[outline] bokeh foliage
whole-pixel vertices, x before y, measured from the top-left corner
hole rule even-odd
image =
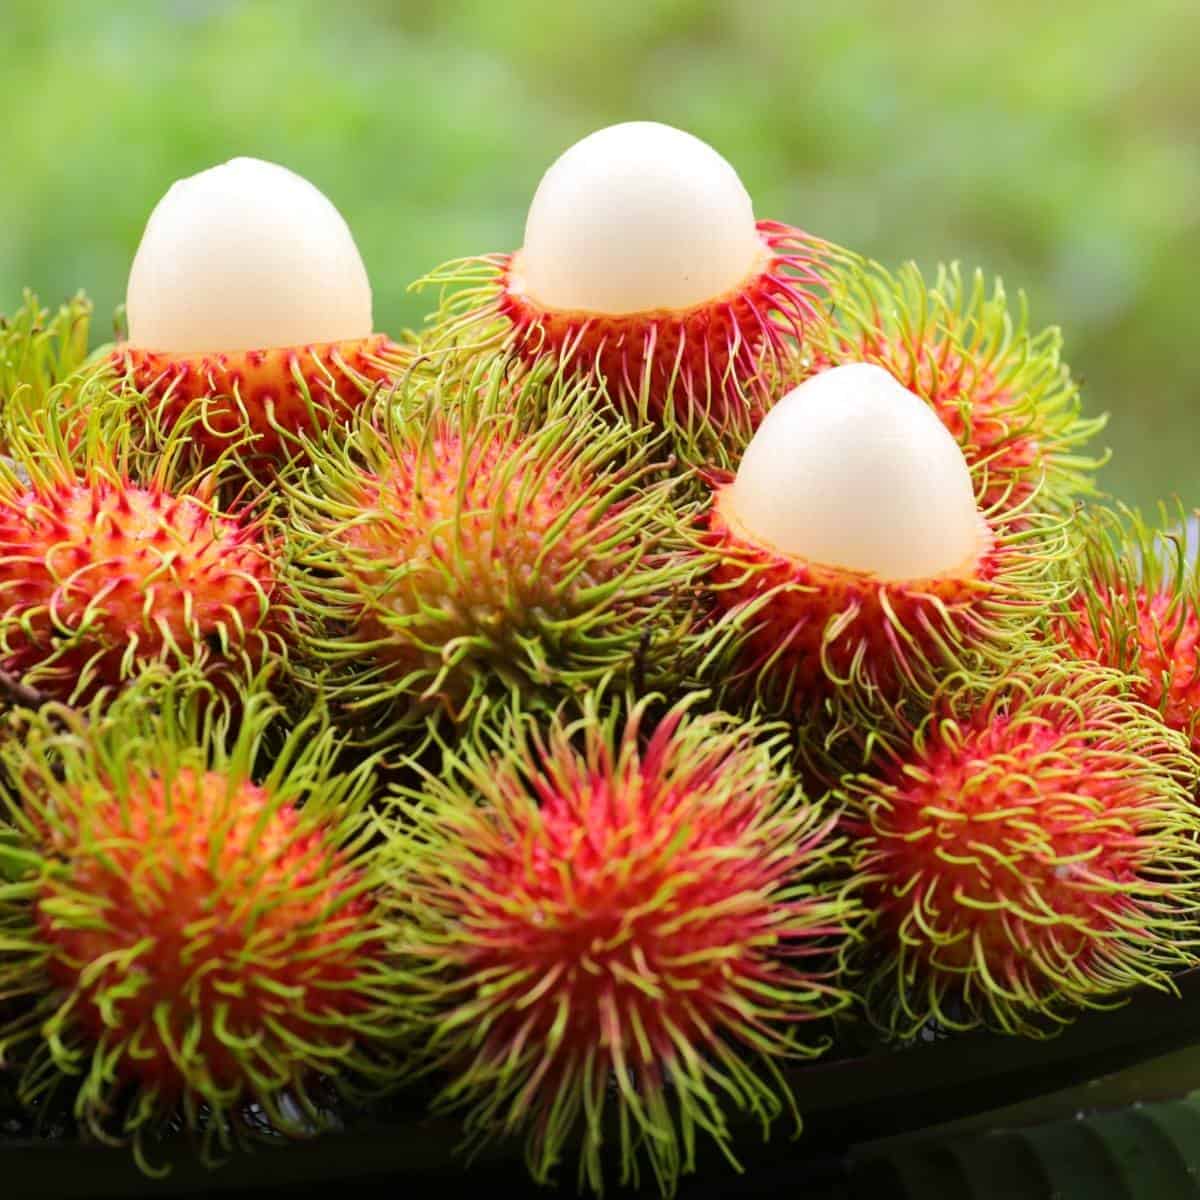
[[[981,265],[1028,292],[1035,322],[1061,324],[1092,410],[1111,409],[1109,487],[1143,503],[1173,491],[1199,505],[1200,310],[1193,297],[1200,246],[1200,5],[1193,0],[984,4],[807,3],[796,0],[646,0],[587,6],[538,0],[292,0],[0,0],[0,73],[6,96],[0,200],[0,309],[14,306],[27,283],[50,302],[86,286],[103,315],[120,302],[130,259],[149,209],[171,180],[240,153],[278,160],[310,177],[333,198],[351,222],[376,287],[377,326],[391,330],[419,321],[425,302],[405,291],[407,281],[448,257],[519,245],[526,204],[542,169],[570,142],[598,125],[639,116],[681,125],[710,140],[738,165],[762,215],[790,221],[870,253],[891,267],[911,256],[927,268],[941,258]]]

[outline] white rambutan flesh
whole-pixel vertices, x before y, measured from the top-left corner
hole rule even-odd
[[[371,291],[364,264],[346,222],[328,198],[308,181],[282,166],[243,156],[174,183],[152,212],[131,268],[126,303],[130,344],[143,349],[184,353],[256,350],[365,338],[373,332]]]
[[[871,574],[890,580],[918,580],[970,568],[985,545],[986,529],[976,503],[969,469],[960,448],[932,409],[880,367],[857,362],[820,373],[788,393],[768,413],[745,452],[728,500],[727,515],[734,517],[747,535],[786,555]]]
[[[733,167],[709,145],[684,131],[653,122],[630,122],[603,128],[573,145],[548,169],[535,194],[528,215],[523,249],[514,270],[520,290],[546,308],[616,315],[696,306],[732,291],[753,273],[766,252],[756,230],[751,200]]]

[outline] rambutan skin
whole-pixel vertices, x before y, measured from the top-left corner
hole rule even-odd
[[[205,461],[213,461],[236,444],[247,457],[257,460],[285,457],[299,450],[302,437],[347,421],[379,385],[391,382],[412,364],[412,352],[383,333],[352,341],[235,352],[180,354],[119,345],[112,353],[112,366],[141,394],[156,423],[169,430],[186,418],[191,439]]]
[[[870,362],[886,368],[903,386],[928,401],[958,442],[977,480],[977,500],[984,511],[1060,506],[1095,491],[1094,474],[1105,458],[1083,454],[1083,446],[1102,430],[1106,418],[1086,418],[1081,412],[1078,386],[1061,360],[1061,335],[1057,327],[1031,333],[1023,294],[1016,313],[1011,312],[1002,282],[996,280],[989,291],[981,271],[965,280],[957,265],[940,267],[931,285],[911,262],[893,276],[878,265],[843,258],[829,280],[828,319],[814,323],[810,340],[811,372],[851,362]]]
[[[774,221],[757,222],[762,251],[760,263],[736,290],[691,308],[614,315],[547,308],[522,290],[519,254],[493,255],[446,265],[423,281],[449,290],[425,348],[436,355],[463,345],[473,355],[487,347],[503,349],[532,367],[548,357],[581,379],[599,380],[616,408],[633,422],[666,425],[694,434],[751,425],[769,402],[766,381],[777,377],[796,354],[819,312],[829,261],[845,252],[797,229]]]
[[[862,961],[865,995],[875,1021],[895,1034],[911,1035],[929,1020],[951,1029],[984,1024],[1008,1033],[1042,1036],[1083,1008],[1110,1006],[1138,985],[1170,988],[1170,972],[1194,964],[1200,821],[1193,798],[1200,774],[1200,763],[1183,739],[1127,694],[1128,680],[1120,673],[1054,661],[1039,669],[1018,671],[980,700],[951,700],[928,716],[908,746],[891,751],[872,774],[848,779],[840,798],[849,806],[848,830],[857,837],[857,870],[876,924]]]
[[[118,687],[148,662],[204,662],[245,676],[281,645],[274,606],[279,586],[259,519],[216,511],[205,490],[170,491],[155,483],[141,487],[114,473],[81,471],[29,482],[0,478],[0,665],[49,697],[82,699],[103,687]]]
[[[467,722],[490,695],[521,693],[529,703],[592,687],[609,673],[666,682],[680,672],[695,608],[691,587],[703,564],[681,529],[691,510],[677,500],[675,484],[652,457],[653,445],[643,432],[598,416],[575,384],[547,399],[528,378],[514,394],[502,388],[480,398],[473,384],[455,395],[438,387],[400,398],[387,414],[358,422],[345,443],[316,448],[308,471],[288,487],[288,578],[303,613],[297,641],[299,667],[370,736],[390,737],[399,729],[442,719]],[[537,404],[537,418],[522,414]]]
[[[77,446],[89,414],[107,399],[103,389],[102,373],[88,363],[88,338],[93,306],[82,292],[53,310],[42,308],[36,296],[26,290],[23,305],[10,315],[0,315],[0,456],[7,457],[30,425],[43,425],[52,435]]]
[[[1187,555],[1184,534],[1187,516],[1181,505],[1175,512],[1172,529],[1168,507],[1162,506],[1157,526],[1149,525],[1137,511],[1093,509],[1080,521],[1082,584],[1070,607],[1047,622],[1047,635],[1067,655],[1131,673],[1137,699],[1158,710],[1167,725],[1184,733],[1200,752],[1200,565]]]
[[[339,748],[318,716],[307,718],[288,735],[267,779],[250,776],[265,729],[283,713],[261,690],[243,694],[235,722],[194,677],[151,672],[106,708],[48,709],[22,716],[22,736],[0,744],[11,785],[8,817],[22,836],[20,877],[0,890],[0,915],[10,952],[0,970],[5,995],[30,997],[25,1008],[10,1009],[0,1027],[0,1049],[25,1067],[20,1093],[35,1104],[73,1080],[75,1115],[103,1139],[131,1140],[140,1158],[145,1137],[164,1122],[181,1119],[199,1136],[206,1159],[242,1138],[255,1107],[279,1130],[296,1132],[321,1124],[309,1096],[319,1077],[336,1071],[347,1088],[384,1070],[399,1038],[399,1016],[387,1002],[387,945],[394,936],[376,901],[378,875],[366,845],[364,805],[372,787],[371,763],[343,775],[333,768]]]
[[[1074,655],[1113,667],[1128,662],[1139,678],[1133,690],[1139,700],[1160,712],[1166,725],[1187,734],[1194,750],[1200,750],[1200,732],[1196,729],[1200,716],[1200,616],[1195,607],[1181,606],[1177,597],[1163,592],[1153,593],[1141,585],[1129,593],[1110,592],[1092,593],[1073,602],[1071,615],[1060,624],[1065,644]],[[1128,634],[1123,646],[1119,641],[1123,622]]]
[[[1011,663],[1024,638],[1032,635],[1046,607],[1057,603],[1070,584],[1054,569],[1067,550],[1062,522],[1052,517],[998,514],[980,518],[979,558],[933,579],[894,581],[785,554],[748,534],[732,509],[732,475],[709,472],[712,497],[701,542],[712,563],[708,586],[718,621],[727,627],[727,654],[714,671],[732,691],[757,694],[771,709],[806,718],[830,706],[873,718],[911,698],[929,698],[942,678],[966,667],[987,678]]]
[[[360,891],[361,879],[318,828],[302,825],[297,808],[275,806],[264,789],[217,772],[180,768],[171,777],[137,780],[123,796],[88,795],[82,790],[68,797],[56,820],[72,825],[53,839],[53,852],[67,868],[45,879],[36,906],[39,935],[54,951],[46,969],[54,983],[79,995],[75,1022],[91,1041],[128,1040],[122,1071],[164,1097],[178,1096],[187,1084],[178,1062],[184,1042],[212,1089],[238,1091],[250,1071],[272,1072],[271,1058],[236,1053],[230,1039],[198,1021],[199,1014],[219,1012],[227,1034],[250,1038],[264,1027],[276,1026],[279,1036],[319,1045],[342,1040],[332,1022],[345,1010],[363,1009],[366,1001],[351,988],[358,959],[353,937],[369,920],[370,904]],[[100,929],[78,920],[80,895],[106,922]],[[252,944],[260,947],[253,974],[238,966]],[[249,938],[246,916],[259,905]],[[130,976],[144,981],[130,988]]]
[[[404,795],[391,904],[409,928],[417,1018],[430,1059],[450,1075],[441,1102],[469,1108],[468,1129],[475,1137],[527,1129],[529,1163],[537,1179],[548,1179],[574,1136],[581,1134],[580,1180],[600,1189],[602,1129],[615,1109],[624,1181],[637,1180],[637,1158],[644,1155],[664,1192],[692,1165],[695,1133],[705,1129],[726,1149],[731,1137],[726,1108],[749,1110],[766,1124],[782,1107],[777,1089],[758,1077],[752,1063],[821,1052],[822,1039],[800,1040],[797,1025],[825,1016],[849,1002],[834,980],[837,955],[851,936],[858,914],[838,871],[839,842],[781,765],[781,743],[723,714],[692,715],[679,703],[650,729],[646,703],[602,718],[592,702],[579,720],[513,721],[492,746],[459,748],[446,771]]]

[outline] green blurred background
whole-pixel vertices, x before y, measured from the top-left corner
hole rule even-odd
[[[1109,487],[1142,503],[1173,492],[1200,505],[1200,315],[1195,299],[1200,258],[1200,2],[1193,0],[979,4],[801,3],[784,0],[648,0],[585,5],[530,0],[300,1],[213,0],[0,0],[0,76],[7,101],[0,133],[0,309],[12,307],[28,284],[49,302],[85,286],[105,315],[121,300],[129,263],[148,212],[172,180],[241,153],[277,160],[310,177],[345,213],[375,284],[377,327],[391,330],[420,321],[423,303],[405,284],[445,258],[519,245],[526,205],[543,170],[564,147],[597,126],[635,117],[683,125],[712,143],[739,168],[761,215],[790,221],[894,265],[911,257],[927,268],[944,258],[981,266],[1028,292],[1035,324],[1059,323],[1092,411],[1111,410]]]

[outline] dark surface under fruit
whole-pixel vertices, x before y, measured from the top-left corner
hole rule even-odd
[[[1179,997],[1144,991],[1119,1010],[1089,1014],[1047,1042],[977,1034],[931,1040],[899,1051],[819,1064],[795,1071],[790,1077],[805,1121],[800,1140],[777,1136],[765,1145],[753,1127],[743,1128],[737,1144],[745,1172],[738,1176],[713,1149],[702,1148],[696,1173],[680,1181],[679,1200],[790,1194],[820,1200],[914,1194],[940,1198],[945,1192],[901,1192],[898,1176],[884,1158],[846,1157],[857,1145],[935,1125],[1081,1084],[1200,1042],[1200,969],[1178,976]],[[483,1178],[491,1195],[576,1195],[574,1177],[565,1169],[556,1190],[530,1184],[516,1142],[494,1143],[470,1163],[454,1151],[459,1135],[454,1121],[425,1118],[421,1099],[411,1093],[353,1122],[345,1132],[308,1143],[289,1143],[284,1154],[267,1149],[236,1156],[215,1174],[182,1156],[167,1180],[146,1179],[128,1158],[80,1143],[64,1124],[55,1135],[31,1140],[28,1117],[0,1120],[0,1155],[5,1155],[6,1196],[22,1197],[219,1196],[228,1198],[324,1194],[340,1184],[353,1187],[357,1196],[478,1197]]]

